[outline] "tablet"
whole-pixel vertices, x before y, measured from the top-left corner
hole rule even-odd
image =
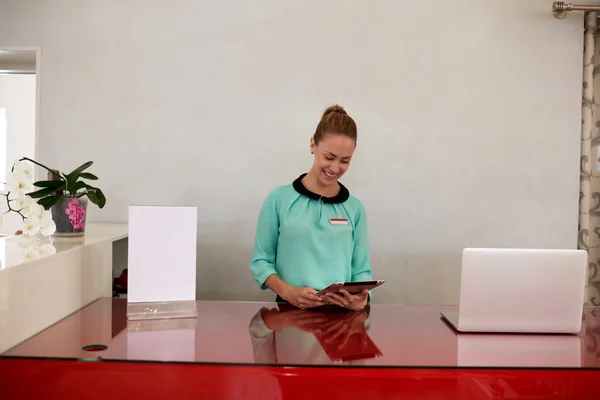
[[[317,296],[323,295],[327,293],[338,293],[341,289],[345,290],[351,294],[357,294],[363,291],[364,289],[371,290],[385,283],[385,280],[377,280],[375,281],[368,281],[346,282],[336,282],[316,293]]]

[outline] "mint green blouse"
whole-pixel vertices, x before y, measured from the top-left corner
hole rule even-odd
[[[261,290],[267,289],[263,282],[272,274],[277,274],[284,282],[297,287],[309,287],[320,290],[335,282],[372,280],[366,214],[363,204],[349,193],[342,184],[338,195],[328,198],[309,191],[302,183],[303,174],[292,183],[275,188],[268,194],[259,213],[254,246],[250,269]]]

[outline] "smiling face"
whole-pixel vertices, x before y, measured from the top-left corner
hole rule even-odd
[[[329,133],[324,135],[322,140],[317,143],[311,138],[310,146],[311,150],[314,154],[314,161],[312,169],[314,175],[322,186],[329,186],[335,184],[347,170],[356,146],[355,141],[344,134]]]

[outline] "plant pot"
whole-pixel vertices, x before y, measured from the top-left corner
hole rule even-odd
[[[77,237],[85,235],[85,228],[87,213],[88,198],[67,198],[62,200],[57,204],[51,207],[52,218],[56,226],[56,231],[53,236],[60,237]]]

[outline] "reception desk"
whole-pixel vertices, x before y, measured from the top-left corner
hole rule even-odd
[[[4,352],[0,358],[0,376],[4,377],[3,390],[11,398],[49,397],[99,399],[132,398],[155,399],[275,399],[336,398],[395,399],[402,398],[435,399],[600,399],[600,309],[585,308],[583,330],[579,335],[459,334],[440,317],[440,311],[454,307],[381,305],[375,304],[360,313],[333,309],[297,310],[283,304],[246,302],[197,301],[198,318],[190,319],[128,321],[126,317],[126,299],[102,298],[20,344]]]

